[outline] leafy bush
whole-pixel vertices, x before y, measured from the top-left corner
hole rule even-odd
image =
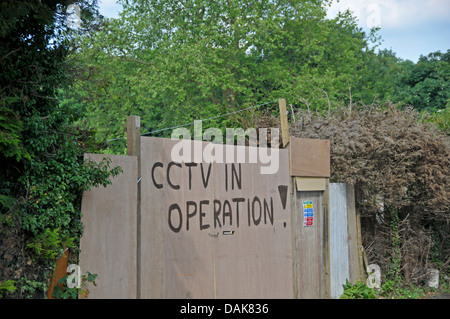
[[[3,232],[14,235],[9,238],[1,238],[2,250],[7,250],[6,258],[0,259],[0,277],[9,276],[26,278],[17,282],[19,289],[13,293],[23,297],[36,297],[47,287],[49,264],[58,254],[65,244],[77,246],[82,230],[80,211],[83,191],[98,185],[108,185],[110,177],[118,174],[121,168],[110,168],[107,161],[98,164],[84,162],[83,154],[87,149],[86,141],[89,137],[72,124],[83,114],[72,105],[61,104],[57,96],[59,90],[70,87],[73,83],[73,69],[66,57],[73,48],[73,37],[76,32],[67,27],[66,22],[68,2],[53,0],[31,1],[1,1],[0,19],[2,23],[0,30],[0,129],[0,219]],[[90,28],[97,15],[96,0],[85,0],[76,2],[81,8],[83,32]],[[25,251],[19,250],[17,246],[28,247]],[[21,245],[10,243],[15,240],[19,240]]]
[[[62,238],[60,232],[61,231],[57,228],[52,231],[48,227],[44,232],[39,234],[37,237],[33,238],[29,244],[25,247],[34,250],[34,255],[46,261],[55,261],[58,256],[63,253],[64,245],[68,248],[74,247],[73,238]]]
[[[362,282],[361,281],[357,281],[357,283],[353,285],[346,278],[346,284],[343,285],[344,291],[342,295],[341,294],[340,299],[376,299],[376,297],[375,293],[373,289],[367,286]]]
[[[80,287],[75,287],[71,288],[67,286],[67,280],[69,276],[68,274],[57,281],[59,285],[55,286],[52,297],[59,299],[76,299],[79,297],[84,298],[88,297],[90,291],[88,287],[88,283],[92,283],[95,287],[96,285],[95,279],[99,276],[96,274],[92,274],[87,271],[86,275],[82,275],[80,279],[81,279],[81,283]]]
[[[429,122],[434,124],[441,130],[445,133],[450,136],[450,98],[449,100],[446,109],[439,110],[435,112],[431,113],[433,114],[424,113],[424,120],[425,122]]]
[[[0,297],[1,299],[4,294],[9,292],[10,293],[14,292],[17,288],[15,286],[15,281],[9,280],[6,281],[1,283],[0,284]]]

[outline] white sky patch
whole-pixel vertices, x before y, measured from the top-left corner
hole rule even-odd
[[[108,18],[118,18],[118,14],[121,9],[121,5],[117,4],[117,0],[99,0],[98,2],[100,13],[101,14]]]
[[[441,22],[448,22],[450,19],[450,1],[446,0],[341,0],[338,2],[334,0],[331,6],[328,10],[328,17],[331,18],[336,16],[339,11],[345,11],[348,7],[359,20],[359,25],[364,28],[370,28],[374,26],[378,26],[382,28],[404,28],[416,25],[423,24]]]

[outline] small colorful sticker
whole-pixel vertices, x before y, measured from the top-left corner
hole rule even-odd
[[[304,227],[309,227],[313,225],[314,212],[313,209],[313,202],[311,201],[303,201],[303,211],[304,215],[303,224]]]

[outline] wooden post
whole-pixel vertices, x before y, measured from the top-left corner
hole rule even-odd
[[[140,135],[140,116],[128,116],[127,121],[127,154],[130,156],[137,156],[137,213],[137,226],[136,230],[137,234],[137,258],[136,262],[137,267],[136,271],[137,281],[137,291],[136,293],[137,299],[140,299],[140,294],[141,290],[140,286],[141,278],[141,185],[140,181],[141,177],[141,164]]]
[[[282,147],[285,148],[288,144],[290,140],[289,133],[289,129],[287,116],[286,101],[285,99],[280,99],[279,102],[280,117],[282,138]]]
[[[359,234],[359,228],[357,225],[357,220],[355,204],[355,196],[354,185],[350,184],[346,184],[346,191],[347,213],[348,237],[349,259],[349,272],[350,276],[349,280],[352,284],[356,284],[357,280],[361,280],[361,270],[359,266],[358,242]]]
[[[323,231],[322,235],[323,263],[323,293],[322,298],[331,298],[331,280],[330,273],[331,269],[330,250],[330,232],[329,199],[329,178],[325,178],[325,189],[322,194],[322,205]]]
[[[367,260],[362,243],[361,226],[360,219],[360,215],[357,211],[356,216],[357,240],[359,262],[360,272],[359,277],[360,275],[360,280],[365,283],[367,279],[366,270],[367,265],[368,267]]]
[[[297,259],[297,251],[296,244],[297,240],[296,219],[296,200],[297,194],[295,181],[295,177],[290,176],[291,202],[291,214],[292,230],[291,228],[292,236],[292,256],[293,278],[293,294],[294,298],[299,298],[299,291],[300,287],[298,287],[297,282],[297,272],[298,268]],[[284,98],[279,100],[279,106],[281,129],[281,136],[282,142],[281,147],[286,148],[290,141],[288,121],[287,114],[286,104],[286,100]]]
[[[140,117],[138,116],[128,116],[127,121],[127,152],[129,156],[136,156],[140,157]]]

